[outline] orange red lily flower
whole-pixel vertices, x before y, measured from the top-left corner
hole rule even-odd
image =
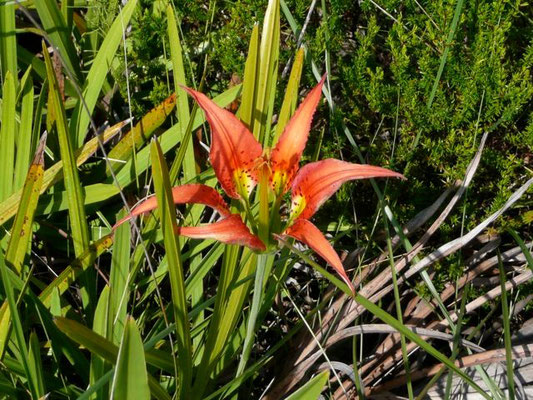
[[[245,245],[257,251],[265,251],[269,245],[260,239],[257,234],[258,228],[250,208],[250,196],[255,186],[262,182],[268,184],[270,197],[277,210],[285,192],[291,191],[291,204],[289,217],[277,224],[270,224],[274,237],[291,237],[307,245],[332,266],[350,288],[354,289],[338,255],[323,234],[310,220],[322,204],[337,191],[342,184],[350,180],[383,177],[403,178],[402,174],[380,167],[350,163],[334,159],[327,159],[310,163],[299,169],[299,163],[307,141],[313,116],[320,99],[325,76],[302,102],[286,126],[278,141],[270,152],[265,151],[247,127],[230,112],[218,106],[203,94],[188,88],[184,88],[196,101],[203,110],[211,129],[210,160],[215,173],[224,191],[229,197],[240,201],[247,211],[246,215],[252,231],[246,224],[239,213],[232,213],[229,206],[215,189],[201,184],[189,184],[173,188],[173,199],[176,204],[203,204],[217,211],[222,218],[217,222],[196,227],[179,227],[177,234],[188,237],[213,239],[230,244]],[[135,216],[151,211],[157,207],[157,201],[154,195],[133,208],[131,214],[117,223],[115,227]],[[271,214],[273,218],[280,218],[279,211]],[[266,176],[269,180],[261,180]]]

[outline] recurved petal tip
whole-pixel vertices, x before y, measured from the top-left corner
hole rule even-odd
[[[330,264],[348,286],[355,294],[355,289],[351,281],[346,273],[341,261],[338,255],[329,242],[318,228],[308,220],[302,219],[297,219],[291,226],[287,228],[283,234],[291,237],[305,244],[315,251],[321,257]]]

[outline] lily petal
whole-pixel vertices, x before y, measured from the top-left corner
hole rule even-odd
[[[289,236],[307,245],[312,249],[331,265],[353,292],[355,292],[355,288],[346,273],[338,255],[329,242],[318,228],[308,220],[304,219],[297,219],[290,227],[285,230],[284,234]]]
[[[199,184],[188,184],[172,188],[172,193],[174,204],[185,204],[189,203],[196,204],[203,204],[212,208],[219,212],[223,216],[229,216],[231,213],[226,203],[220,194],[215,189],[205,185]],[[149,198],[143,201],[131,210],[130,214],[119,221],[114,225],[113,230],[125,222],[137,216],[151,211],[157,208],[157,198],[154,196],[150,196]]]
[[[239,215],[233,214],[217,222],[196,227],[178,227],[176,233],[183,236],[196,239],[213,239],[228,244],[244,245],[253,249],[263,251],[266,249],[264,244],[256,235],[252,234]]]
[[[309,219],[327,199],[335,193],[342,184],[350,180],[383,177],[392,177],[405,179],[402,174],[380,167],[363,164],[354,164],[335,159],[326,159],[317,162],[309,163],[300,169],[292,184],[292,194],[291,217]]]
[[[187,92],[193,97],[204,112],[211,128],[212,136],[210,155],[210,160],[216,175],[224,190],[232,198],[247,197],[257,183],[258,179],[255,167],[262,154],[262,147],[242,122],[237,119],[232,113],[220,107],[200,92],[184,87]]]
[[[311,126],[313,116],[320,99],[322,89],[326,76],[325,74],[319,83],[313,88],[302,102],[288,123],[273,150],[270,157],[270,162],[272,173],[270,183],[273,190],[276,194],[281,195],[287,191],[298,169],[298,165],[306,144]]]

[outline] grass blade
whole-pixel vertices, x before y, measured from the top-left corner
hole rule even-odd
[[[387,235],[387,248],[389,256],[389,262],[391,270],[392,281],[394,289],[394,295],[396,312],[396,316],[400,324],[403,324],[403,315],[401,307],[401,301],[398,284],[397,283],[397,274],[394,261],[394,255],[390,233],[385,215],[383,213],[383,220]],[[414,399],[411,377],[410,366],[406,344],[405,338],[401,333],[400,335],[401,347],[407,384],[407,391],[410,400]]]
[[[32,332],[30,335],[29,346],[29,363],[32,373],[35,378],[37,392],[40,398],[45,395],[46,391],[44,381],[43,372],[43,368],[41,360],[40,347],[39,340],[36,333]]]
[[[43,27],[54,47],[58,49],[66,66],[77,79],[81,80],[80,60],[78,59],[75,47],[68,28],[59,8],[55,0],[43,0],[34,2],[34,4]]]
[[[192,140],[192,136],[189,136],[187,142],[183,141],[186,136],[186,132],[190,117],[190,111],[187,94],[180,86],[186,86],[186,82],[182,48],[177,25],[177,21],[172,7],[169,3],[166,10],[167,18],[167,31],[169,38],[170,53],[173,69],[173,74],[174,86],[177,98],[177,112],[181,146],[186,146],[185,157],[184,156],[183,167],[184,177],[186,181],[192,179],[196,174],[196,165]]]
[[[109,339],[109,331],[111,328],[111,324],[109,320],[109,298],[110,288],[107,284],[103,289],[101,293],[95,310],[93,322],[93,331],[105,338]],[[93,385],[106,373],[106,368],[105,359],[96,353],[91,353],[90,374],[90,384]],[[105,394],[106,392],[104,386],[98,390],[97,398],[105,398]]]
[[[441,56],[440,61],[439,68],[426,106],[428,110],[430,109],[434,100],[438,85],[444,69],[447,59],[451,44],[455,35],[455,34],[463,6],[464,0],[458,0],[456,6],[450,29],[449,33],[446,40],[445,48]]]
[[[259,60],[260,58],[259,72],[257,83],[257,90],[255,100],[253,131],[254,135],[264,147],[268,147],[270,142],[270,124],[273,108],[277,78],[279,55],[280,29],[280,9],[279,0],[270,0],[265,15],[261,39]]]
[[[531,270],[533,271],[533,257],[530,251],[524,242],[516,232],[512,229],[508,229],[508,231],[516,242],[517,242],[521,249],[526,259],[528,265]]]
[[[91,116],[103,86],[118,47],[122,40],[124,31],[128,25],[138,0],[129,0],[111,26],[94,59],[84,84],[84,88],[82,94],[85,104],[79,100],[73,113],[70,124],[70,130],[73,138],[75,138],[73,143],[75,148],[80,147],[84,140]]]
[[[117,400],[140,399],[150,399],[150,392],[146,367],[143,345],[139,331],[132,317],[128,317],[125,328],[118,356],[113,383],[112,398]]]
[[[510,325],[510,316],[507,298],[506,280],[505,271],[499,250],[497,251],[501,293],[502,317],[504,332],[504,338],[506,361],[507,383],[509,400],[515,400],[514,368],[512,349]]]
[[[45,60],[49,85],[49,109],[53,111],[63,167],[65,186],[67,194],[70,222],[72,229],[72,236],[75,254],[78,257],[88,249],[90,243],[88,226],[84,206],[84,198],[75,161],[71,137],[69,136],[67,124],[67,119],[53,65],[45,45],[43,44],[43,52]],[[89,306],[90,301],[93,297],[91,288],[94,282],[87,277],[82,288],[82,296],[84,307]]]
[[[75,321],[61,317],[56,317],[54,320],[56,326],[72,340],[82,346],[83,346],[93,353],[97,354],[103,358],[108,362],[113,364],[116,362],[119,351],[118,347],[104,337],[100,335],[83,325]],[[145,352],[145,358],[147,363],[168,372],[173,372],[173,363],[169,354],[153,350],[149,350]]]
[[[22,97],[21,120],[18,133],[17,142],[17,148],[15,169],[14,176],[14,189],[17,190],[22,188],[29,167],[31,162],[31,157],[33,110],[33,100],[34,94],[33,81],[30,74],[32,69],[29,69],[25,75],[28,74],[28,78],[24,83],[21,91],[22,93]]]
[[[109,302],[109,316],[111,323],[112,335],[107,337],[116,344],[120,343],[122,337],[127,315],[127,306],[129,298],[129,288],[127,284],[129,276],[130,256],[130,248],[131,232],[127,223],[118,228],[115,232],[113,249],[111,263],[111,269],[109,283],[111,290]],[[126,210],[121,210],[117,216],[118,220],[127,215]]]
[[[22,270],[22,266],[31,240],[34,213],[39,199],[40,188],[42,184],[44,161],[43,157],[46,139],[46,133],[41,140],[40,145],[27,175],[22,194],[21,199],[13,226],[11,230],[5,256],[6,260],[9,264],[19,275]],[[11,311],[4,302],[0,311],[0,358],[3,358],[11,330]]]
[[[16,126],[15,115],[16,117],[16,93],[14,76],[9,70],[5,76],[3,88],[2,111],[2,116],[0,134],[0,169],[3,175],[0,184],[0,202],[6,199],[12,193],[13,187],[14,162],[15,148]]]
[[[329,378],[329,371],[325,370],[311,379],[294,393],[286,398],[286,400],[299,400],[318,399],[322,390],[326,384]]]
[[[295,59],[289,78],[282,106],[277,123],[274,137],[272,142],[276,144],[286,125],[296,108],[298,101],[298,90],[303,67],[304,55],[304,49],[300,48],[296,54]]]
[[[45,307],[50,307],[52,300],[54,291],[57,290],[61,296],[90,265],[90,262],[98,257],[105,251],[111,247],[113,243],[112,235],[110,234],[92,243],[88,249],[68,266],[43,290],[39,296],[39,299]]]
[[[128,121],[123,121],[107,129],[101,134],[84,144],[84,146],[75,152],[76,161],[76,165],[79,166],[83,164],[97,150],[99,141],[105,143],[117,134]],[[5,200],[0,205],[0,225],[2,225],[15,215],[19,203],[21,202],[22,190],[19,190]],[[41,194],[63,178],[63,161],[60,160],[52,166],[46,169],[44,173],[43,182],[41,189]]]
[[[31,240],[33,219],[36,208],[39,198],[44,172],[44,152],[47,134],[42,137],[38,150],[27,174],[26,180],[23,187],[21,199],[11,232],[6,253],[6,261],[10,263],[16,272],[20,273]]]
[[[479,393],[485,399],[490,400],[491,398],[480,386],[473,381],[471,377],[454,364],[451,360],[428,343],[389,314],[378,306],[359,294],[355,294],[354,300],[383,322],[394,328],[408,339],[414,342],[429,354],[438,360],[460,377],[469,385]]]
[[[172,301],[172,306],[176,324],[177,353],[179,386],[177,392],[177,398],[184,399],[190,396],[192,376],[192,353],[189,322],[188,318],[186,297],[180,248],[178,237],[175,233],[177,229],[176,218],[176,212],[172,197],[170,181],[168,170],[164,157],[158,142],[154,140],[151,145],[152,172],[160,219],[166,255],[168,262]]]
[[[5,79],[8,71],[11,73],[15,80],[17,76],[17,56],[16,35],[15,12],[15,4],[0,4],[0,62],[2,79]]]
[[[239,119],[250,129],[252,129],[254,114],[254,105],[255,107],[258,74],[259,58],[259,27],[256,23],[253,28],[249,45],[248,54],[245,65],[242,96],[241,103],[238,113]]]
[[[20,361],[23,366],[29,388],[29,390],[34,398],[38,398],[37,386],[35,377],[33,375],[28,362],[28,349],[25,340],[21,321],[16,304],[15,294],[8,273],[8,267],[5,262],[3,251],[0,248],[0,275],[5,295],[6,295],[12,322],[15,330],[15,335],[19,349]]]
[[[174,108],[176,104],[176,95],[172,94],[160,104],[151,110],[127,133],[121,139],[108,154],[110,164],[116,172],[123,164],[119,161],[128,159],[131,154],[137,150],[154,134],[156,129],[165,121],[167,117]]]

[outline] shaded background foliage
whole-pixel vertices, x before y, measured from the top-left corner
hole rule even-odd
[[[354,136],[368,162],[401,171],[410,178],[407,184],[399,185],[388,195],[397,199],[399,216],[406,221],[437,197],[444,188],[463,176],[465,168],[475,151],[482,132],[491,132],[480,170],[465,202],[443,227],[444,239],[476,225],[482,218],[495,211],[531,171],[531,149],[533,145],[533,114],[530,107],[533,90],[531,71],[533,60],[531,9],[520,1],[490,1],[464,2],[442,75],[432,93],[456,7],[457,1],[422,2],[382,1],[378,6],[370,1],[333,0],[316,2],[303,41],[309,48],[308,57],[323,67],[328,52],[331,67],[330,76],[336,110],[326,118],[316,118],[309,148],[314,149],[321,144],[322,157],[340,155],[355,162],[353,151],[338,123],[343,120]],[[206,3],[198,0],[175,2],[188,55],[188,67],[201,77],[206,54],[208,58],[205,91],[213,95],[227,87],[235,76],[242,77],[248,42],[254,22],[262,20],[267,0]],[[164,43],[165,23],[160,1],[143,0],[134,22],[131,45],[128,49],[128,73],[133,113],[138,117],[166,97],[168,90],[168,43]],[[347,185],[328,206],[329,212],[343,211],[351,219],[355,208],[362,230],[371,219],[375,202],[369,185],[358,183],[355,196],[350,196],[355,186]],[[99,6],[90,21],[90,29],[105,31],[117,9],[117,0],[97,0]],[[281,70],[296,51],[296,38],[282,15]],[[499,226],[510,226],[530,233],[531,213],[515,213],[500,220]],[[311,5],[305,0],[290,0],[286,4],[301,27]],[[302,88],[309,88],[315,81],[307,64],[302,81]],[[121,101],[127,102],[126,79],[118,79]],[[530,195],[521,201],[521,210],[528,209],[532,202]],[[114,76],[119,77],[126,74],[123,59]],[[324,104],[319,110],[325,117],[329,112]],[[205,24],[210,21],[210,28],[206,35]],[[322,131],[325,139],[318,143]],[[278,110],[282,99],[277,98]]]

